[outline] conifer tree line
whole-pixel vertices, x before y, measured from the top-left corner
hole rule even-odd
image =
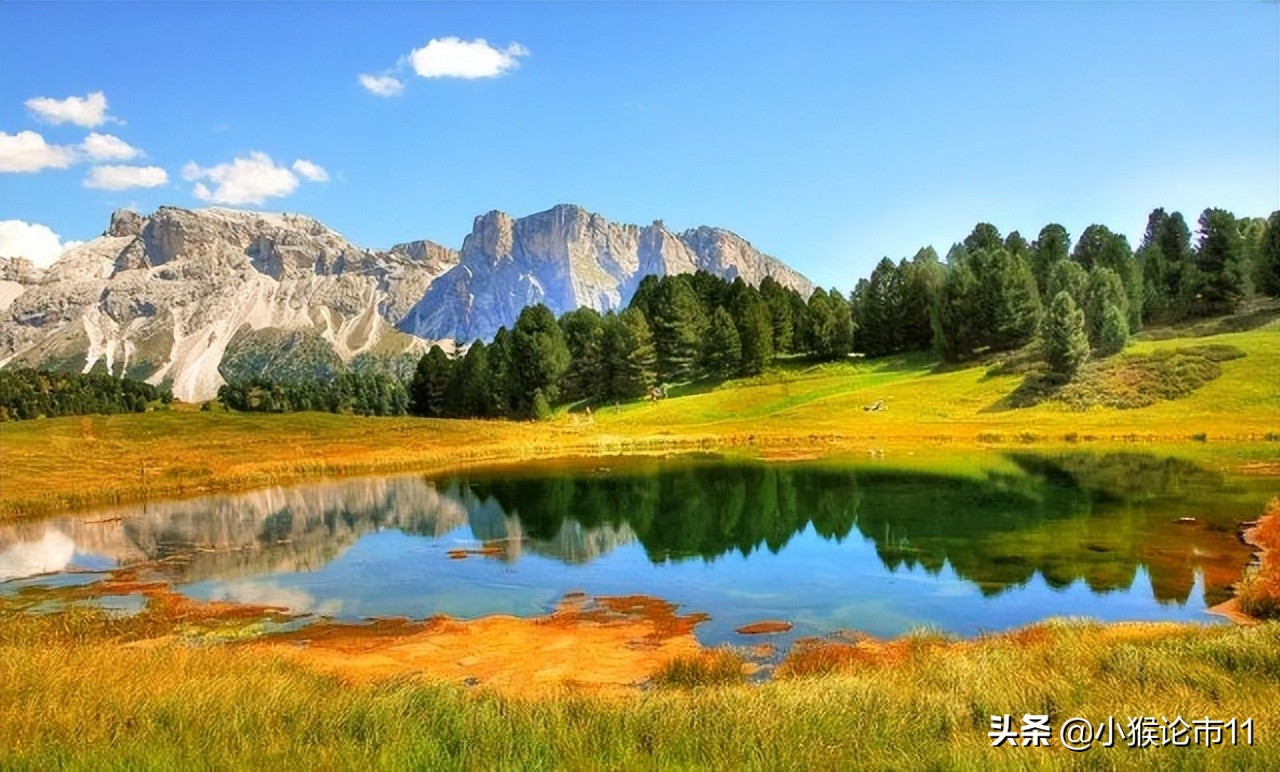
[[[17,420],[74,415],[143,412],[153,405],[167,405],[173,400],[170,390],[129,378],[118,378],[98,369],[84,374],[25,368],[0,369],[0,421]]]
[[[985,352],[1013,350],[1039,340],[1051,371],[1068,378],[1086,358],[1107,356],[1121,351],[1130,336],[1144,325],[1231,313],[1254,291],[1280,297],[1280,211],[1267,218],[1237,218],[1225,209],[1208,208],[1199,216],[1196,240],[1180,212],[1152,211],[1141,243],[1133,250],[1126,237],[1097,224],[1087,227],[1074,244],[1064,226],[1050,223],[1029,243],[1016,231],[1004,238],[992,224],[981,223],[941,261],[930,247],[897,264],[886,258],[854,289],[851,299],[856,330],[854,349],[871,357],[932,348],[944,361],[960,362]]]
[[[338,373],[328,379],[314,379],[280,381],[259,377],[229,381],[218,389],[217,399],[226,409],[245,412],[282,412],[318,411],[373,416],[394,416],[408,414],[409,398],[405,382],[391,373],[352,370]]]
[[[436,345],[419,362],[409,386],[411,413],[434,417],[544,417],[557,404],[584,401],[607,404],[660,394],[663,386],[705,378],[720,379],[759,374],[779,354],[806,354],[829,360],[847,356],[853,345],[853,321],[849,304],[839,290],[818,290],[807,299],[767,276],[757,288],[736,277],[732,282],[702,271],[690,275],[645,276],[625,310],[602,313],[584,307],[564,314],[558,319],[543,305],[526,306],[511,329],[501,328],[490,343],[474,342],[461,357],[452,358]]]
[[[818,289],[807,299],[767,277],[757,289],[738,278],[731,282],[707,273],[643,278],[626,310],[603,313],[583,307],[558,318],[542,305],[526,307],[511,330],[501,329],[489,345],[477,342],[456,360],[436,346],[421,359],[409,385],[410,413],[427,416],[540,418],[555,405],[586,400],[605,404],[642,397],[664,384],[757,375],[778,355],[803,355],[835,361],[855,351],[871,357],[932,349],[946,361],[960,362],[985,352],[1015,350],[1039,340],[1051,371],[1068,378],[1087,358],[1116,354],[1143,324],[1231,312],[1254,288],[1280,296],[1280,217],[1239,219],[1222,209],[1208,209],[1200,216],[1196,243],[1181,214],[1156,209],[1136,253],[1126,238],[1101,225],[1089,225],[1074,244],[1063,225],[1047,224],[1030,243],[1015,231],[1004,238],[992,224],[981,223],[941,261],[931,247],[898,264],[886,258],[845,297],[839,290]]]

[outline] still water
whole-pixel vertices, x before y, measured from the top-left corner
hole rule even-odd
[[[135,567],[142,577],[164,578],[192,597],[276,605],[300,613],[350,619],[389,616],[543,615],[568,593],[656,596],[711,617],[697,631],[704,643],[744,643],[734,628],[763,619],[786,619],[795,629],[774,643],[848,628],[886,637],[924,626],[962,635],[1019,626],[1051,616],[1084,616],[1107,620],[1218,620],[1205,609],[1227,597],[1250,553],[1235,535],[1237,522],[1255,517],[1273,491],[1260,481],[1227,478],[1184,461],[1133,454],[1017,455],[906,468],[886,463],[762,463],[703,458],[594,461],[450,475],[347,480],[121,508],[0,528],[0,593],[20,592],[23,586],[93,582],[118,567]]]

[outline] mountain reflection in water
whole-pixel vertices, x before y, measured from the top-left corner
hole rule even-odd
[[[1039,581],[1052,590],[1082,583],[1095,595],[1131,589],[1140,577],[1151,586],[1147,603],[1186,604],[1199,580],[1205,606],[1223,600],[1249,556],[1235,536],[1234,524],[1255,514],[1264,498],[1188,462],[1134,454],[1041,456],[1013,454],[999,472],[961,474],[931,473],[883,465],[783,464],[697,460],[616,460],[608,471],[584,464],[428,478],[408,477],[351,480],[117,508],[88,515],[0,526],[0,580],[79,569],[140,566],[179,585],[204,586],[204,593],[250,602],[269,602],[273,593],[290,600],[279,605],[329,614],[343,609],[340,587],[318,601],[299,587],[274,587],[253,580],[325,571],[350,551],[362,563],[334,583],[356,583],[375,594],[382,582],[402,582],[386,594],[421,595],[428,592],[403,574],[418,572],[434,592],[470,593],[473,583],[486,584],[490,593],[533,581],[542,599],[575,587],[574,566],[615,562],[640,592],[651,592],[648,582],[681,577],[679,587],[749,567],[775,571],[786,565],[775,586],[840,602],[842,593],[868,590],[840,583],[841,547],[853,566],[854,550],[873,549],[886,582],[913,576],[968,583],[987,599]],[[445,549],[488,546],[467,561],[508,565],[506,574],[450,566]],[[388,552],[420,549],[423,544],[439,546],[429,559],[387,561]],[[518,567],[545,558],[563,568],[546,567],[522,581]],[[766,557],[790,552],[793,559],[813,552],[812,562],[769,563]],[[410,536],[371,541],[367,550],[352,547],[382,531]],[[780,590],[775,599],[779,616],[797,602]],[[377,562],[398,566],[396,576],[381,576]],[[864,565],[846,581],[867,583]],[[697,576],[675,566],[704,565]],[[1091,613],[1074,607],[1043,613]],[[409,603],[403,613],[432,611]]]

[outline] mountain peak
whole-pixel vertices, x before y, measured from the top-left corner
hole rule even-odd
[[[163,205],[147,216],[124,209],[115,211],[104,234],[69,251],[43,272],[22,260],[0,260],[0,362],[87,370],[104,364],[109,372],[171,385],[178,399],[197,401],[211,398],[226,378],[251,377],[266,362],[281,373],[311,372],[321,359],[326,367],[374,351],[380,356],[411,355],[429,343],[488,339],[502,326],[510,327],[525,306],[543,302],[557,315],[583,306],[602,311],[626,307],[643,277],[705,271],[758,284],[767,275],[806,294],[813,288],[806,278],[729,231],[702,227],[674,236],[660,220],[644,227],[611,221],[576,204],[564,203],[520,219],[496,210],[477,216],[460,252],[426,240],[404,242],[384,251],[361,248],[319,221],[305,215],[215,207],[193,210]]]
[[[813,290],[810,281],[780,261],[755,250],[746,240],[727,230],[703,227],[675,236],[659,220],[646,227],[612,222],[575,204],[559,204],[549,209],[516,219],[496,210],[476,218],[473,230],[464,241],[458,265],[440,277],[401,322],[399,328],[424,339],[466,341],[491,338],[499,328],[512,326],[522,307],[542,302],[558,315],[584,306],[604,311],[626,307],[644,275],[688,273],[705,270],[728,279],[740,277],[756,285],[768,275],[806,295]]]

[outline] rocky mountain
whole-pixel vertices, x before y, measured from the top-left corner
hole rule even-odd
[[[241,350],[263,345],[306,348],[307,342],[345,362],[367,351],[392,353],[422,349],[422,342],[395,330],[395,324],[422,296],[431,282],[457,262],[456,252],[428,242],[414,242],[383,251],[364,250],[310,217],[220,209],[188,210],[163,207],[147,218],[125,211],[116,212],[105,234],[65,253],[45,271],[36,270],[25,260],[0,260],[0,363],[37,365],[88,370],[100,362],[111,372],[156,382],[169,381],[177,398],[194,401],[211,398],[224,380],[219,368],[229,347]],[[280,337],[280,331],[306,333]]]
[[[69,250],[43,271],[21,257],[0,258],[0,365],[31,365],[85,371],[102,366],[110,373],[170,384],[176,397],[191,402],[212,398],[226,378],[258,374],[322,376],[361,359],[419,354],[430,342],[461,343],[490,338],[500,326],[511,326],[524,306],[541,302],[558,314],[586,305],[601,311],[625,307],[644,275],[707,271],[757,284],[768,275],[806,295],[813,289],[809,280],[729,231],[703,227],[675,235],[660,222],[642,227],[615,223],[574,205],[562,205],[518,220],[498,211],[479,216],[459,252],[429,241],[413,241],[382,250],[363,249],[309,216],[213,208],[195,211],[163,206],[150,216],[117,210],[103,235]]]
[[[439,277],[399,324],[400,329],[428,340],[450,339],[464,343],[491,338],[500,326],[511,326],[524,306],[542,302],[558,315],[585,306],[601,311],[625,307],[644,275],[690,273],[701,269],[729,279],[739,277],[757,286],[767,275],[807,296],[814,289],[810,281],[779,260],[761,253],[732,231],[703,227],[675,235],[660,220],[646,227],[615,223],[575,205],[562,205],[517,220],[497,210],[478,217],[462,246],[459,263]]]

